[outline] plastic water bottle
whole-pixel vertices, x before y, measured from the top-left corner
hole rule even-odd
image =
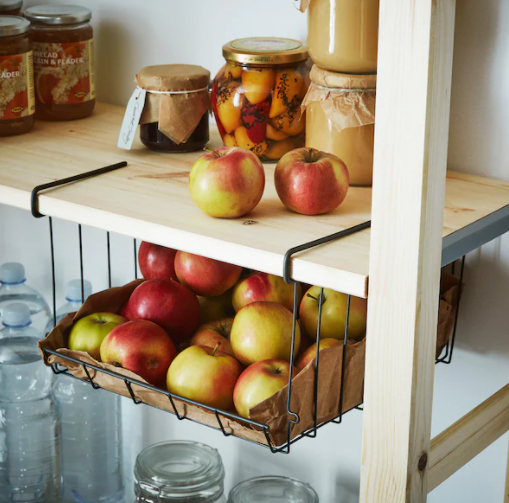
[[[41,339],[43,334],[31,326],[32,324],[29,307],[25,304],[20,302],[8,303],[4,308],[4,315],[2,321],[3,327],[0,331],[0,339],[8,337],[15,337],[19,336],[32,337],[36,339]]]
[[[61,483],[59,449],[60,415],[52,390],[54,380],[52,371],[43,364],[37,345],[38,338],[32,337],[32,330],[18,329],[16,336],[0,338],[0,503],[22,502],[27,503],[59,503],[61,499]],[[12,305],[4,307],[4,316],[8,321],[15,317],[19,317],[22,309],[25,314],[25,324],[29,324],[30,316],[27,306],[14,304],[16,313],[11,312]]]
[[[51,311],[45,299],[38,291],[26,284],[25,270],[22,264],[14,262],[9,262],[0,266],[0,317],[3,317],[3,310],[6,305],[13,302],[20,302],[24,303],[29,307],[33,324],[35,328],[42,332],[51,316]]]
[[[82,307],[82,298],[81,279],[75,279],[68,282],[66,288],[66,303],[56,310],[56,320],[57,324],[69,313],[77,312]],[[83,280],[83,296],[85,301],[91,294],[92,292],[92,286],[89,280]],[[49,333],[55,326],[53,317],[51,317],[46,326],[45,333]]]

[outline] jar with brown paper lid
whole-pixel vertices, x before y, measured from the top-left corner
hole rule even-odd
[[[136,77],[137,86],[147,91],[143,112],[140,121],[140,136],[142,143],[150,149],[162,152],[189,152],[203,149],[209,140],[209,121],[210,97],[209,92],[210,72],[201,66],[181,64],[151,66],[143,68]]]
[[[320,69],[315,65],[310,72],[311,84],[303,103],[306,113],[306,146],[334,154],[340,158],[347,166],[350,178],[350,184],[356,186],[372,186],[373,166],[376,90],[376,75],[353,75],[336,73]]]

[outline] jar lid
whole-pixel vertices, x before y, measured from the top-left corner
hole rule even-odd
[[[376,89],[377,74],[369,74],[363,75],[347,74],[329,71],[321,68],[314,64],[310,73],[311,82],[320,86],[332,89]]]
[[[32,23],[48,25],[69,25],[87,22],[91,20],[92,14],[90,10],[84,7],[73,5],[39,5],[37,6],[29,7],[24,12],[25,17]]]
[[[224,469],[221,458],[217,450],[203,444],[189,441],[171,441],[156,444],[149,447],[140,453],[137,458],[134,472],[137,495],[142,494],[148,496],[157,496],[165,501],[171,501],[180,502],[192,497],[192,501],[206,503],[215,501],[220,498],[224,490]]]
[[[208,89],[210,78],[210,72],[201,66],[184,64],[175,64],[171,65],[160,65],[144,67],[137,76],[137,84],[144,89],[151,91],[176,91],[187,90]]]
[[[251,37],[253,38],[236,39],[223,46],[223,56],[227,60],[245,64],[267,65],[292,63],[304,61],[308,58],[308,54],[307,47],[297,40],[283,38],[269,37]]]
[[[15,16],[0,16],[0,37],[14,36],[17,35],[22,34],[28,31],[30,24],[27,20],[21,17]]]
[[[229,494],[228,503],[244,503],[261,502],[269,501],[275,503],[319,503],[318,496],[310,485],[291,478],[271,476],[250,479],[235,486]]]
[[[21,9],[23,5],[23,0],[0,0],[0,15],[2,11],[9,11],[14,10]]]

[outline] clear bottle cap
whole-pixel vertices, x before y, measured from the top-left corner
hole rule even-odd
[[[81,279],[73,279],[67,283],[66,290],[66,300],[70,302],[82,302],[82,298]],[[92,291],[92,285],[90,281],[84,279],[83,286],[83,290],[84,296],[83,301],[87,299],[91,295]]]
[[[21,263],[13,262],[8,262],[10,263],[5,263],[0,266],[0,282],[6,284],[18,284],[23,282],[26,280],[25,275],[25,271],[24,267]]]
[[[233,488],[229,495],[228,503],[319,503],[318,496],[310,485],[291,478],[271,476],[250,479],[239,484]]]
[[[175,502],[191,501],[195,503],[209,503],[216,502],[222,495],[224,491],[224,469],[221,458],[217,450],[203,444],[189,441],[173,441],[154,444],[138,454],[134,471],[136,494],[138,496],[160,498],[156,501]]]
[[[25,304],[20,302],[17,302],[6,305],[3,311],[3,324],[7,327],[18,328],[25,327],[31,324],[31,317],[29,307]]]

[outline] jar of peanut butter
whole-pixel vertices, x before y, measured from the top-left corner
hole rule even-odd
[[[307,43],[310,56],[314,63],[325,69],[337,72],[359,74],[369,74],[376,73],[377,69],[379,8],[379,0],[301,0],[301,10],[304,11],[309,5],[308,22],[308,36]]]
[[[356,186],[372,186],[376,92],[376,75],[353,75],[336,73],[320,69],[315,64],[310,73],[311,83],[303,104],[306,111],[306,146],[334,154],[346,164],[350,177],[350,184]]]
[[[91,12],[87,8],[70,5],[43,5],[26,8],[24,15],[32,23],[30,33],[33,42],[36,101],[36,118],[46,120],[73,120],[87,117],[92,114],[95,104],[94,63],[93,48],[93,30],[90,24]]]
[[[0,0],[0,16],[20,16],[22,10],[23,4],[23,0]]]

